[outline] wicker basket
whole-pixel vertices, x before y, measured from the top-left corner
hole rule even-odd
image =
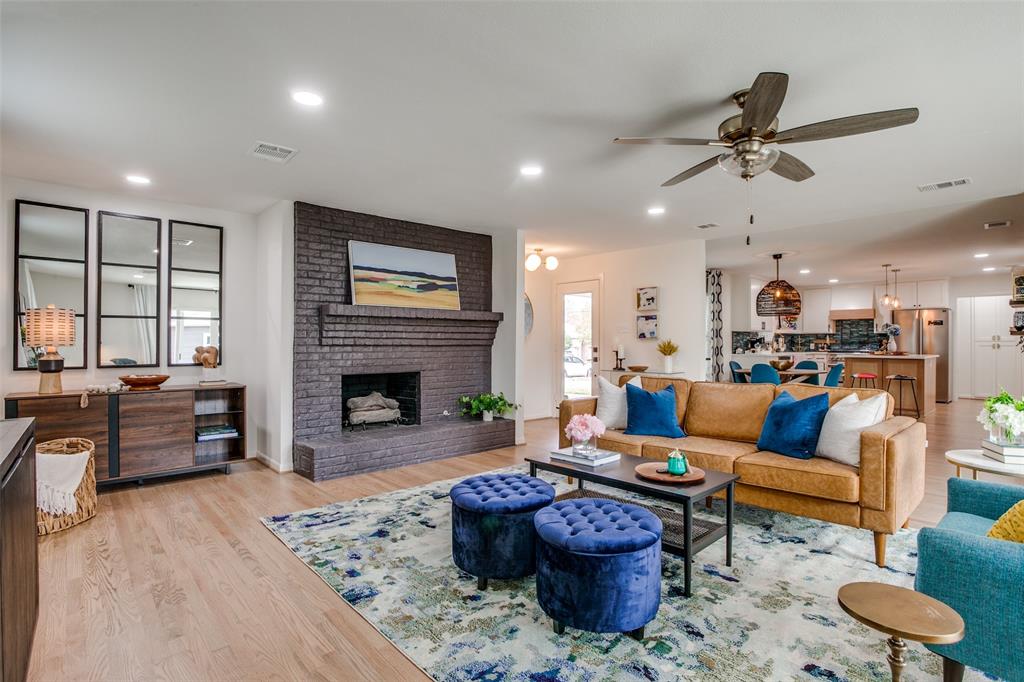
[[[95,446],[92,441],[80,438],[65,438],[45,442],[37,445],[37,454],[66,454],[71,455],[89,452],[89,459],[82,480],[75,494],[78,510],[73,514],[54,515],[37,509],[37,529],[40,536],[68,529],[95,516],[97,505],[97,496],[95,470]]]

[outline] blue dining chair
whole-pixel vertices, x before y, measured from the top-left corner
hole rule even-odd
[[[819,369],[817,362],[813,360],[802,360],[795,365],[793,369]],[[819,375],[811,375],[806,378],[803,383],[811,385],[819,385]]]
[[[761,383],[765,383],[777,385],[781,385],[781,379],[777,370],[773,367],[764,363],[758,363],[751,366],[750,383],[754,384]]]
[[[839,387],[844,368],[844,363],[838,363],[831,367],[824,381],[824,386],[829,387]]]
[[[741,364],[734,360],[730,360],[729,365],[733,383],[748,383],[747,376],[736,371],[742,369]]]

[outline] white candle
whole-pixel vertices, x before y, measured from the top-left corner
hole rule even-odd
[[[619,344],[617,350],[618,356],[621,357],[625,357],[624,346],[623,344]]]

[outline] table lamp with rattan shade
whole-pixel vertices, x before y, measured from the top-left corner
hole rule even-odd
[[[38,358],[37,365],[40,375],[39,394],[62,394],[61,373],[64,367],[64,360],[57,352],[57,347],[75,345],[75,312],[70,309],[57,308],[52,304],[44,308],[29,309],[25,311],[25,344],[30,347],[44,347],[45,353]]]

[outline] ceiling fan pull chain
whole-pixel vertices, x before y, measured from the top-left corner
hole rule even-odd
[[[747,204],[749,219],[749,224],[752,225],[754,224],[754,215],[752,207],[752,186],[751,179],[747,177],[746,181],[747,185]]]

